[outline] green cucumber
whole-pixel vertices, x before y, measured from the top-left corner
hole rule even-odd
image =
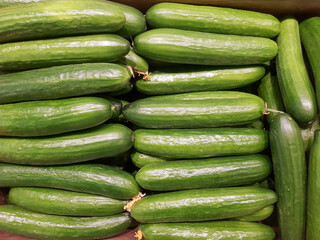
[[[171,28],[205,32],[220,33],[224,34],[241,35],[258,36],[272,38],[279,34],[280,30],[280,23],[278,19],[271,15],[257,12],[227,8],[207,6],[200,6],[175,3],[158,3],[149,9],[146,14],[148,25],[154,28]]]
[[[133,89],[133,84],[131,82],[127,82],[127,84],[122,88],[118,90],[114,91],[108,92],[108,95],[116,97],[119,96],[126,94],[132,91]]]
[[[255,223],[246,222],[230,221],[210,221],[212,222],[190,223],[169,223],[147,224],[140,224],[139,229],[142,233],[143,237],[147,240],[164,240],[162,239],[171,240],[217,240],[215,239],[224,240],[271,240],[275,238],[275,233],[273,229],[269,226],[261,224]]]
[[[279,52],[276,59],[277,74],[282,97],[287,111],[297,122],[305,124],[315,120],[317,113],[317,106],[315,94],[306,69],[303,58],[300,40],[298,21],[293,18],[287,18],[281,22],[281,32],[277,40],[279,47]]]
[[[241,36],[198,32],[174,29],[153,29],[137,36],[134,40],[134,49],[141,56],[160,61],[174,63],[202,65],[221,65],[219,66],[236,65],[263,64],[276,56],[278,50],[277,45],[274,41],[266,38]]]
[[[77,96],[105,92],[116,91],[121,89],[129,82],[131,75],[127,68],[116,64],[108,63],[87,63],[85,64],[79,64],[51,67],[52,68],[37,69],[28,71],[6,74],[0,76],[0,103],[5,103],[34,100],[54,99]]]
[[[33,138],[12,138],[4,137],[0,138],[0,162],[19,164],[36,165],[48,165],[67,164],[92,160],[104,157],[110,157],[118,155],[125,152],[130,149],[133,143],[133,135],[131,129],[119,124],[105,124],[97,127],[81,131],[61,135]],[[33,124],[37,124],[36,120]]]
[[[221,92],[213,91],[211,92],[200,92],[163,96],[157,96],[141,99],[127,105],[123,110],[124,117],[136,125],[146,128],[205,128],[227,126],[234,126],[247,124],[262,117],[264,112],[264,101],[258,97],[251,94],[241,93],[237,99],[238,92],[228,91]]]
[[[272,205],[270,205],[254,213],[240,217],[234,218],[231,220],[240,221],[262,221],[266,219],[271,216],[272,212],[273,214],[274,206]]]
[[[43,136],[56,134],[74,131],[88,128],[96,126],[106,121],[112,117],[113,113],[111,102],[102,98],[88,97],[82,97],[80,98],[72,98],[56,100],[37,101],[16,103],[10,104],[0,105],[0,113],[1,117],[0,122],[0,135],[7,136]]]
[[[71,191],[95,194],[118,199],[129,199],[137,195],[139,191],[139,188],[131,174],[113,167],[99,164],[83,164],[60,166],[31,166],[19,165],[0,163],[0,175],[1,173],[0,184],[1,187],[42,187],[62,189]]]
[[[249,185],[265,179],[272,171],[271,163],[268,157],[263,155],[249,155],[245,156],[226,157],[205,159],[170,161],[150,164],[141,168],[136,175],[136,180],[139,185],[145,189],[157,191],[166,191],[203,188],[211,188]]]
[[[48,188],[22,187],[16,187],[10,189],[8,197],[10,204],[13,204],[29,210],[50,214],[57,215],[80,216],[102,216],[113,215],[124,211],[124,207],[128,202],[124,200],[119,200],[96,195],[75,192],[56,189]]]
[[[318,117],[314,122],[310,124],[306,127],[300,127],[303,141],[304,147],[305,152],[309,150],[311,150],[310,149],[312,145],[313,144],[315,131],[318,129],[320,129],[319,121]]]
[[[113,119],[115,123],[116,122],[121,123],[127,122],[127,118],[126,120],[122,113],[121,111],[121,114],[117,116],[117,117]],[[122,104],[122,108],[124,108],[127,104],[128,106],[129,102],[124,100],[120,100],[121,104]]]
[[[279,227],[281,238],[283,240],[300,240],[305,238],[305,221],[306,199],[306,163],[302,137],[300,129],[293,119],[288,114],[277,114],[274,118],[270,126],[270,140],[275,180],[275,187],[279,196],[279,200],[277,205],[279,221]]]
[[[173,129],[159,130],[139,129],[134,132],[135,138],[134,146],[136,150],[143,153],[166,158],[184,159],[195,158],[203,158],[217,156],[240,155],[253,154],[262,151],[268,147],[268,132],[260,129],[248,128],[208,128],[206,129]]]
[[[101,94],[99,95],[98,96],[108,100],[112,105],[112,111],[113,109],[112,114],[113,112],[112,116],[112,119],[116,118],[120,115],[122,111],[122,106],[123,108],[121,100],[108,96],[106,96]]]
[[[128,53],[130,49],[128,41],[119,36],[111,34],[105,34],[103,35],[96,35],[80,36],[41,40],[12,43],[8,43],[0,45],[0,70],[23,70],[61,65],[80,63],[101,62],[112,62],[117,61]]]
[[[214,220],[237,217],[248,215],[276,202],[277,201],[277,197],[276,193],[268,189],[264,189],[255,187],[234,187],[232,188],[221,188],[188,190],[165,193],[143,197],[143,198],[135,203],[131,210],[131,216],[139,222],[146,223],[173,222],[192,222]]]
[[[131,158],[133,163],[136,167],[141,168],[149,164],[156,163],[163,163],[167,161],[167,159],[160,158],[145,154],[135,151],[131,154]]]
[[[39,213],[23,209],[19,207],[11,205],[0,206],[0,230],[15,234],[33,238],[41,239],[64,240],[88,240],[100,238],[105,238],[117,235],[131,225],[132,221],[129,215],[125,213],[123,213],[111,216],[95,217],[80,217],[58,216]]]
[[[129,66],[131,67],[133,71],[144,72],[148,72],[149,68],[149,66],[146,60],[145,60],[141,57],[135,53],[133,49],[130,49],[129,53],[123,57],[119,60],[119,63],[125,65],[125,66]]]

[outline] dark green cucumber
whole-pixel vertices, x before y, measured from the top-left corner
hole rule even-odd
[[[67,240],[88,240],[100,238],[105,238],[117,235],[131,225],[132,221],[129,215],[125,213],[123,213],[111,216],[95,217],[78,217],[58,216],[39,213],[23,209],[19,207],[11,205],[0,206],[0,230],[15,234],[38,239]]]
[[[126,94],[132,91],[133,87],[133,84],[131,82],[127,82],[127,84],[122,88],[118,90],[109,92],[108,91],[108,95],[116,97],[119,96]]]
[[[112,105],[113,113],[112,115],[112,118],[116,118],[120,115],[122,111],[122,106],[123,108],[121,100],[108,96],[106,96],[101,94],[97,96],[107,99]]]
[[[304,150],[306,151],[310,150],[310,149],[312,145],[313,144],[315,131],[318,129],[320,129],[319,121],[318,117],[314,122],[305,127],[300,127],[303,141],[304,146]]]
[[[206,91],[215,90],[222,90],[231,89],[247,85],[257,81],[265,75],[265,68],[262,66],[250,66],[246,67],[225,68],[221,67],[219,68],[205,67],[193,67],[191,70],[184,67],[176,68],[168,68],[149,73],[149,74],[142,79],[140,79],[136,82],[136,86],[139,91],[146,94],[151,95],[170,94],[188,92]]]
[[[242,10],[227,8],[207,6],[200,6],[175,3],[158,3],[149,9],[146,14],[148,25],[154,28],[170,28],[181,29],[204,32],[220,33],[224,34],[258,36],[272,38],[279,34],[280,30],[280,23],[278,19],[271,15],[257,12]]]
[[[277,114],[274,118],[270,126],[270,140],[275,180],[275,186],[279,197],[278,206],[279,227],[281,238],[283,240],[300,240],[305,238],[305,221],[306,199],[306,163],[302,137],[300,129],[293,119],[288,114]]]
[[[135,138],[134,146],[136,150],[143,153],[166,158],[174,158],[178,159],[189,158],[201,158],[217,156],[242,155],[257,153],[267,148],[268,146],[268,132],[259,129],[249,128],[209,128],[205,129],[175,129],[159,130],[139,129],[134,132]]]
[[[102,196],[56,189],[48,188],[22,187],[16,187],[10,189],[8,197],[10,204],[13,204],[29,210],[50,214],[57,215],[80,216],[102,216],[113,215],[124,211],[124,207],[128,202],[124,200],[119,200]]]
[[[129,53],[120,59],[119,62],[120,63],[126,66],[130,66],[131,67],[133,71],[144,72],[148,72],[149,68],[149,66],[146,60],[145,60],[141,57],[135,53],[133,49],[130,49]]]
[[[0,138],[0,162],[4,162],[17,164],[38,165],[48,165],[67,164],[86,161],[106,157],[115,156],[125,152],[130,149],[133,143],[133,135],[131,129],[119,124],[105,124],[97,127],[72,133],[68,133],[63,135],[33,138],[12,138],[4,137]]]
[[[113,167],[99,164],[83,164],[60,166],[31,166],[19,165],[0,163],[0,175],[1,173],[0,184],[1,187],[42,187],[62,189],[71,191],[95,194],[118,199],[129,199],[137,195],[139,191],[139,188],[131,174]]]
[[[254,221],[262,221],[266,219],[271,216],[272,212],[273,214],[274,206],[272,205],[270,205],[254,213],[240,217],[233,218],[232,220],[239,221],[247,221],[245,222]]]
[[[129,81],[131,77],[130,71],[126,68],[117,64],[107,63],[87,63],[85,64],[80,64],[60,66],[7,74],[0,76],[0,103],[5,103],[34,100],[54,99],[77,96],[105,92],[116,91],[122,89]]]
[[[202,65],[221,65],[219,66],[234,65],[263,64],[276,56],[278,50],[277,45],[274,41],[266,38],[253,37],[207,33],[173,29],[154,29],[138,35],[134,40],[134,50],[140,55],[152,59],[165,62],[176,63]]]
[[[275,234],[274,230],[270,227],[266,225],[255,223],[246,222],[230,221],[210,221],[212,222],[190,223],[170,223],[148,224],[140,224],[139,229],[142,233],[143,237],[147,240],[164,240],[162,239],[171,240],[217,240],[215,239],[224,240],[271,240],[275,238]]]
[[[93,97],[83,97],[79,98],[72,98],[57,100],[35,101],[0,105],[0,135],[7,136],[43,136],[56,134],[74,131],[88,128],[96,126],[106,121],[112,117],[114,111],[110,102],[106,99]]]
[[[160,158],[145,154],[135,151],[131,154],[132,163],[133,162],[136,167],[141,168],[149,164],[156,163],[163,163],[167,161],[167,159]]]
[[[136,125],[146,128],[205,128],[227,126],[234,126],[247,124],[262,117],[264,112],[264,101],[260,98],[251,94],[241,93],[230,91],[213,91],[211,92],[200,92],[163,96],[157,96],[141,99],[127,105],[123,110],[124,117]],[[238,95],[240,97],[234,97]]]
[[[122,113],[121,111],[121,114],[117,116],[117,117],[112,120],[115,122],[122,123],[127,122],[127,118],[126,120]],[[129,102],[124,100],[120,100],[122,107],[123,109],[127,104],[128,106]]]
[[[84,36],[68,37],[53,39],[40,40],[12,43],[8,43],[0,45],[0,70],[23,70],[61,65],[80,63],[103,62],[112,62],[117,61],[128,53],[130,49],[128,41],[119,36],[111,34],[105,34],[103,35],[92,35]]]
[[[135,203],[131,210],[131,216],[136,220],[143,223],[176,222],[192,222],[223,219],[243,216],[257,211],[277,201],[277,195],[271,190],[254,187],[236,187],[232,188],[226,188],[187,190],[181,191],[158,194],[144,197]]]
[[[204,188],[211,188],[235,186],[248,185],[265,179],[272,171],[271,163],[268,157],[263,155],[249,155],[243,156],[227,157],[193,160],[170,161],[150,164],[141,168],[136,175],[136,180],[140,186],[147,190],[164,191]]]
[[[279,52],[277,56],[276,62],[279,85],[283,101],[287,111],[297,122],[306,124],[314,120],[317,114],[317,106],[315,94],[306,69],[303,58],[300,40],[298,21],[293,18],[287,18],[281,22],[281,32],[277,40],[279,47]]]

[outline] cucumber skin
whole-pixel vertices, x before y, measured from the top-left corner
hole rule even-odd
[[[95,194],[118,199],[129,199],[137,195],[139,191],[139,188],[131,174],[126,172],[109,166],[98,164],[81,164],[61,166],[31,166],[19,165],[0,163],[0,171],[1,175],[0,184],[1,187],[42,187],[62,189],[71,191]]]
[[[127,105],[123,110],[123,114],[127,120],[139,126],[146,128],[206,128],[228,126],[234,126],[247,124],[262,117],[264,110],[264,102],[262,99],[243,93],[243,97],[237,98],[233,97],[236,93],[232,91],[226,91],[222,93],[218,91],[218,95],[225,95],[225,98],[216,99],[216,92],[201,92],[162,96],[157,96],[141,99]]]
[[[130,82],[128,82],[124,87],[118,90],[110,92],[108,92],[108,95],[111,96],[115,97],[123,95],[128,93],[132,91],[133,89],[133,84]]]
[[[212,188],[238,186],[252,184],[256,182],[264,180],[272,171],[271,163],[268,157],[263,155],[246,155],[248,156],[227,157],[206,159],[170,161],[152,164],[142,167],[135,176],[138,184],[145,189],[157,191],[166,191],[190,189]]]
[[[135,166],[139,168],[141,168],[149,164],[156,163],[163,163],[167,161],[167,159],[160,158],[145,154],[135,151],[131,154],[131,159]]]
[[[268,218],[273,213],[274,207],[273,205],[270,205],[256,212],[249,215],[247,215],[240,217],[234,218],[231,220],[238,221],[246,221],[244,222],[253,221],[262,221]]]
[[[139,91],[145,94],[152,95],[173,94],[177,93],[190,92],[206,91],[231,89],[248,85],[259,80],[265,73],[265,68],[262,66],[249,66],[228,68],[220,67],[199,67],[195,66],[191,70],[182,67],[178,68],[165,68],[149,73],[147,79],[140,79],[136,82],[136,86]]]
[[[134,70],[132,71],[148,72],[149,68],[149,66],[146,60],[145,60],[141,57],[135,53],[133,49],[130,49],[129,53],[123,57],[119,60],[119,63],[125,65],[125,66],[129,66]]]
[[[32,238],[42,239],[63,240],[68,240],[72,239],[77,240],[87,240],[99,238],[104,238],[114,236],[121,232],[128,227],[129,227],[132,221],[129,215],[125,213],[123,213],[111,216],[95,217],[73,217],[49,215],[26,210],[12,205],[4,205],[0,207],[0,230]]]
[[[318,129],[320,129],[319,121],[318,117],[314,122],[309,124],[308,126],[304,127],[300,127],[303,141],[304,147],[305,152],[309,151],[312,145],[313,144],[315,131]]]
[[[266,38],[253,37],[207,33],[173,29],[153,29],[137,36],[134,40],[134,50],[140,55],[151,59],[165,62],[176,63],[202,65],[218,65],[222,66],[258,64],[262,64],[270,60],[276,56],[278,50],[277,45],[274,41]]]
[[[275,238],[275,234],[274,230],[270,227],[266,225],[255,223],[246,222],[230,221],[210,221],[212,222],[190,223],[169,223],[147,224],[139,224],[139,230],[141,230],[145,239],[148,240],[195,240],[193,239],[202,240],[217,240],[215,239],[224,240],[235,240],[239,239],[246,240],[271,240]]]
[[[237,217],[247,215],[263,208],[277,201],[277,197],[274,191],[266,189],[262,189],[254,187],[234,187],[232,188],[221,188],[188,190],[165,193],[143,197],[141,200],[137,201],[131,210],[131,216],[139,222],[146,223],[173,222],[193,222],[214,220]]]
[[[159,130],[139,129],[134,132],[135,139],[134,146],[137,151],[144,153],[161,157],[177,159],[202,158],[217,156],[240,155],[252,154],[260,152],[268,147],[268,132],[259,129],[233,128],[208,128],[206,129],[173,129]]]
[[[124,211],[124,207],[128,202],[124,200],[119,200],[96,195],[61,190],[49,188],[20,187],[19,187],[11,188],[8,197],[8,201],[12,204],[16,205],[28,210],[33,211],[56,215],[79,216],[106,216],[120,213]]]
[[[67,164],[86,161],[106,157],[110,157],[118,155],[125,152],[130,149],[133,143],[133,135],[130,129],[120,124],[105,124],[89,129],[72,133],[68,133],[61,135],[32,138],[8,138],[4,137],[0,138],[0,162],[31,165],[52,165]]]
[[[277,37],[277,42],[279,46],[279,52],[276,59],[276,65],[279,84],[280,89],[284,104],[288,113],[299,123],[307,124],[316,118],[317,112],[317,106],[315,94],[306,69],[303,58],[300,40],[298,21],[292,18],[287,18],[281,22],[281,34]]]
[[[292,118],[286,114],[277,114],[274,118],[270,126],[270,144],[272,156],[275,180],[275,187],[280,199],[277,204],[278,209],[279,227],[281,238],[283,240],[300,240],[305,238],[305,230],[306,190],[306,167],[305,156],[301,132],[298,126]]]
[[[123,88],[128,83],[131,78],[131,74],[126,68],[116,64],[108,63],[88,63],[84,64],[79,64],[51,67],[52,68],[37,69],[28,71],[6,74],[0,76],[0,103],[7,103],[33,100],[56,99],[103,92],[107,92],[119,90]]]
[[[0,8],[11,6],[12,6],[23,4],[30,3],[39,2],[43,0],[0,0]]]
[[[113,113],[111,103],[107,100],[101,98],[89,97],[82,97],[80,98],[73,98],[57,100],[36,101],[16,103],[12,104],[0,105],[0,115],[2,116],[0,120],[0,135],[7,136],[19,136],[23,137],[36,136],[43,136],[64,133],[94,127],[106,121],[112,117]]]
[[[122,57],[126,55],[130,50],[128,41],[119,36],[112,34],[104,34],[102,35],[96,35],[80,36],[41,40],[12,43],[8,43],[0,45],[0,70],[24,70],[38,68],[81,63],[112,62],[118,61]]]

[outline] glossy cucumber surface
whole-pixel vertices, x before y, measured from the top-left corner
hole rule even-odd
[[[149,164],[156,163],[163,163],[167,161],[167,159],[162,158],[149,155],[145,154],[135,151],[131,154],[131,159],[134,164],[136,167],[141,168]]]

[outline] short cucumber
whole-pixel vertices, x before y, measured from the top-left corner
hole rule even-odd
[[[239,221],[262,221],[268,218],[273,213],[274,207],[273,205],[270,205],[254,213],[240,217],[233,218],[232,220]]]
[[[130,49],[128,41],[119,36],[111,34],[104,34],[102,35],[94,35],[82,36],[68,37],[53,39],[38,40],[13,43],[8,43],[0,45],[0,70],[23,70],[46,67],[79,63],[102,62],[112,62],[117,61],[128,53]]]
[[[137,125],[146,128],[205,128],[227,126],[234,126],[247,124],[262,117],[264,112],[264,101],[260,98],[251,94],[241,93],[230,91],[221,92],[213,91],[211,92],[204,92],[188,93],[164,96],[157,96],[141,99],[127,105],[123,110],[123,114],[125,118]],[[234,97],[239,93],[239,97]]]
[[[277,56],[276,62],[279,85],[284,104],[288,113],[298,122],[305,124],[315,120],[317,113],[317,106],[315,94],[306,69],[303,58],[300,40],[298,20],[291,18],[286,18],[281,23],[281,32],[277,40],[279,47],[279,52]]]
[[[279,200],[277,205],[279,221],[279,227],[281,238],[283,240],[300,240],[305,238],[305,221],[306,199],[306,163],[302,137],[300,129],[293,119],[288,114],[277,114],[274,118],[270,126],[270,142],[273,164],[276,190],[279,196]]]
[[[167,161],[167,159],[160,158],[145,154],[135,151],[131,154],[132,163],[133,162],[136,167],[141,168],[149,164],[156,163],[163,163]]]
[[[153,29],[137,36],[134,40],[134,50],[140,55],[151,59],[165,62],[176,63],[202,65],[218,65],[222,66],[233,65],[263,64],[276,56],[278,50],[277,45],[274,41],[266,38],[241,36],[198,32],[174,29]]]
[[[177,93],[202,91],[221,90],[231,89],[247,85],[257,81],[265,75],[265,68],[262,66],[249,66],[228,68],[222,67],[217,68],[209,67],[198,67],[196,66],[191,69],[186,69],[185,67],[173,68],[165,68],[150,73],[142,79],[140,79],[136,82],[136,86],[139,91],[146,94],[151,95],[172,94]]]
[[[279,34],[280,30],[280,23],[278,19],[271,15],[257,12],[227,8],[207,6],[200,6],[175,3],[158,3],[149,9],[146,14],[148,25],[154,28],[171,28],[207,32],[237,35],[243,35],[267,37],[272,38]]]
[[[0,162],[4,162],[17,164],[38,165],[48,165],[67,164],[91,160],[99,158],[115,156],[125,152],[130,149],[133,143],[133,135],[131,129],[119,124],[105,124],[97,127],[81,131],[61,135],[33,138],[8,138],[4,137],[0,138]]]
[[[126,66],[130,66],[134,72],[148,72],[149,68],[147,61],[135,53],[133,49],[130,49],[129,53],[120,59],[118,62]]]
[[[88,128],[96,126],[106,121],[112,117],[114,111],[112,108],[112,104],[107,99],[92,97],[83,97],[79,98],[72,98],[57,100],[35,101],[0,105],[0,113],[1,117],[0,122],[0,135],[9,136],[43,136],[56,134],[74,131]]]
[[[207,159],[171,161],[150,164],[141,168],[136,175],[136,180],[140,186],[148,190],[161,191],[182,190],[184,189],[211,188],[248,185],[265,179],[272,171],[271,163],[268,157],[263,155],[249,155],[245,156],[225,157]]]
[[[136,220],[143,223],[176,222],[192,222],[223,219],[243,216],[257,211],[277,201],[277,197],[276,193],[268,189],[264,189],[255,187],[234,187],[232,188],[221,188],[189,190],[165,193],[147,196],[136,202],[131,210],[131,216]]]
[[[134,132],[135,138],[134,146],[136,150],[143,153],[157,156],[167,158],[185,159],[190,158],[203,158],[216,156],[243,155],[257,153],[267,148],[268,146],[268,133],[264,130],[249,128],[209,128],[205,129],[173,129],[159,130],[139,129]]]
[[[54,99],[77,96],[105,92],[116,91],[122,89],[129,81],[131,77],[130,71],[126,68],[117,64],[107,63],[87,63],[85,64],[77,64],[53,67],[6,74],[0,76],[0,103],[5,103],[34,100]]]
[[[124,211],[124,207],[128,202],[124,200],[119,200],[102,196],[56,189],[48,188],[22,187],[16,187],[10,189],[8,197],[10,204],[13,204],[29,210],[50,214],[57,215],[80,216],[102,216],[113,215]]]
[[[83,164],[60,166],[31,166],[19,165],[0,163],[0,175],[1,173],[0,184],[1,187],[42,187],[62,189],[71,191],[95,194],[118,199],[129,199],[137,195],[139,191],[139,188],[131,174],[106,165],[98,164]]]
[[[88,240],[100,238],[105,238],[117,235],[131,225],[132,221],[129,215],[125,213],[123,213],[111,216],[95,217],[78,217],[58,216],[39,213],[23,209],[19,207],[11,205],[0,206],[0,230],[15,234],[33,238],[41,239],[64,240]]]
[[[269,226],[261,224],[255,223],[246,222],[230,221],[210,221],[212,222],[190,223],[169,223],[147,224],[140,224],[139,229],[142,233],[143,237],[147,240],[164,240],[162,239],[171,240],[217,240],[215,239],[224,240],[271,240],[275,238],[275,233],[273,229]]]
[[[122,88],[118,90],[109,92],[108,91],[108,95],[116,97],[119,96],[126,94],[132,91],[133,87],[133,84],[131,82],[127,82],[127,84]]]
[[[300,127],[303,141],[304,146],[304,150],[306,151],[310,150],[310,149],[312,145],[313,144],[315,131],[318,129],[320,129],[319,121],[318,117],[316,120],[307,126],[305,127]]]

